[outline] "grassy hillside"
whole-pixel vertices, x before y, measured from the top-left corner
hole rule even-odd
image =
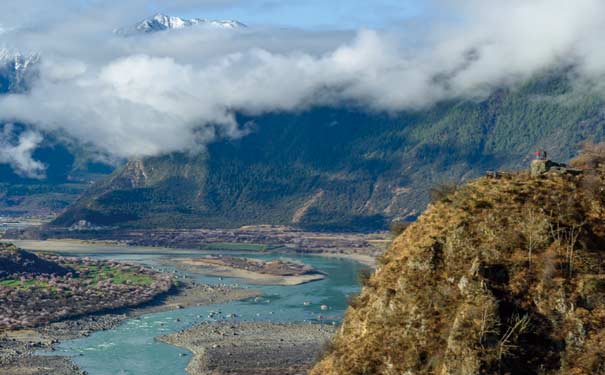
[[[472,182],[434,204],[396,239],[379,263],[377,271],[366,283],[360,295],[353,300],[337,337],[311,375],[414,374],[519,374],[546,375],[553,374],[592,375],[605,373],[603,346],[605,342],[605,192],[605,169],[580,176],[552,176],[532,178],[526,173],[499,179],[482,178]]]
[[[599,140],[605,136],[605,118],[602,113],[603,101],[596,97],[572,95],[569,83],[560,75],[551,75],[512,90],[499,90],[483,101],[457,101],[440,104],[428,110],[395,114],[366,113],[353,109],[318,108],[297,114],[276,114],[253,118],[241,118],[242,123],[254,123],[251,134],[239,140],[212,144],[204,155],[172,155],[133,163],[90,190],[81,200],[56,221],[57,225],[69,225],[82,218],[98,224],[132,227],[233,227],[249,224],[290,224],[312,229],[341,230],[361,230],[383,228],[392,220],[415,216],[426,207],[430,187],[440,182],[464,180],[481,175],[487,170],[525,168],[535,148],[547,149],[555,159],[567,160],[576,152],[578,142],[589,137]]]

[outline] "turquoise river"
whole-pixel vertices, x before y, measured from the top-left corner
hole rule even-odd
[[[90,375],[114,375],[118,374],[139,375],[186,375],[185,369],[191,357],[187,351],[155,340],[156,337],[182,330],[205,321],[225,320],[228,314],[236,314],[238,321],[302,322],[311,324],[320,321],[331,324],[338,324],[344,313],[350,296],[359,291],[358,274],[365,266],[352,261],[334,258],[281,255],[277,254],[257,255],[246,254],[241,256],[263,259],[290,259],[308,264],[326,273],[327,277],[323,280],[296,286],[266,286],[248,285],[241,279],[222,279],[191,274],[185,274],[200,282],[211,284],[234,284],[263,291],[263,297],[217,305],[200,306],[160,313],[149,314],[127,320],[114,329],[94,333],[89,336],[61,343],[53,354],[69,356]],[[80,255],[131,262],[138,262],[165,269],[165,266],[158,266],[157,261],[163,257],[174,257],[174,253],[169,251],[140,253],[129,253],[127,248],[123,253],[96,253],[86,246],[86,251]],[[323,304],[329,307],[327,311],[320,310]]]

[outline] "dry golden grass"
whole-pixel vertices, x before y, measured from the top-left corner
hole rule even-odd
[[[425,213],[398,237],[380,261],[376,273],[366,282],[361,294],[349,309],[330,350],[310,374],[323,375],[515,374],[605,374],[605,191],[605,179],[603,173],[586,173],[580,176],[553,175],[531,178],[525,172],[500,179],[482,178],[457,189],[450,195],[431,205]]]

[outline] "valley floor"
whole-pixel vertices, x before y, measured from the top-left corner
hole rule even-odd
[[[89,335],[96,331],[111,329],[127,319],[147,314],[200,305],[218,304],[230,301],[246,299],[261,295],[258,291],[247,289],[242,289],[221,285],[215,285],[211,286],[186,282],[175,294],[164,297],[144,306],[105,314],[94,314],[75,319],[58,322],[34,329],[4,332],[0,334],[0,375],[79,375],[83,373],[66,357],[38,355],[42,350],[51,351],[54,346],[63,340],[68,340]]]
[[[377,256],[383,253],[390,242],[390,237],[387,232],[365,233],[347,233],[309,232],[286,226],[269,226],[260,225],[231,229],[171,229],[133,230],[119,229],[103,231],[82,231],[54,228],[33,229],[22,231],[8,231],[4,237],[27,249],[24,243],[15,240],[37,240],[46,239],[53,240],[43,245],[47,250],[66,249],[72,248],[79,249],[83,246],[90,245],[105,247],[108,252],[115,246],[128,246],[143,251],[151,249],[166,248],[181,250],[220,252],[252,252],[256,253],[271,252],[348,257],[368,263]],[[54,246],[55,241],[61,241],[60,245]]]
[[[387,233],[352,234],[311,233],[283,228],[254,227],[231,231],[139,231],[119,232],[97,238],[58,238],[47,240],[10,240],[13,244],[28,250],[56,252],[67,255],[120,254],[127,248],[129,253],[142,255],[163,252],[175,255],[231,254],[254,253],[276,253],[288,255],[308,255],[345,258],[371,266],[375,265],[375,258],[383,252],[389,242]],[[335,332],[335,327],[316,324],[243,323],[233,324],[216,323],[202,325],[162,338],[164,342],[188,349],[195,354],[188,369],[190,375],[205,374],[284,375],[305,374],[316,360],[326,343]],[[60,341],[88,335],[94,331],[111,329],[127,319],[145,314],[196,305],[221,303],[234,300],[245,299],[258,295],[257,291],[216,286],[190,285],[177,294],[147,307],[50,324],[46,327],[34,330],[0,334],[0,375],[78,375],[82,374],[68,358],[56,356],[37,356],[38,351],[49,350]]]
[[[128,253],[135,254],[151,254],[159,252],[168,252],[175,255],[185,255],[247,253],[263,253],[268,251],[260,251],[255,248],[266,245],[241,246],[242,244],[221,243],[200,248],[188,247],[172,247],[145,245],[134,245],[122,241],[102,239],[88,240],[66,238],[62,239],[36,240],[26,240],[0,239],[0,242],[12,243],[21,248],[28,250],[46,252],[56,252],[67,255],[72,254],[124,254],[124,249],[128,249]],[[390,242],[386,233],[372,235],[373,240],[356,242],[346,245],[330,247],[322,247],[318,246],[311,249],[300,250],[293,247],[279,247],[273,248],[267,252],[297,255],[308,255],[348,259],[374,268],[376,257],[384,251]]]

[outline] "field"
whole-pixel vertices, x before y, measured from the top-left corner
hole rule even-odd
[[[0,281],[0,286],[3,286],[18,289],[25,289],[25,290],[33,288],[45,288],[49,286],[47,282],[42,281],[33,279],[34,280],[8,279],[6,280]]]
[[[133,271],[125,271],[118,268],[107,265],[92,265],[85,267],[79,266],[81,265],[67,263],[66,265],[74,269],[84,275],[83,278],[88,279],[95,283],[100,281],[111,280],[112,284],[119,285],[126,284],[127,282],[138,285],[149,285],[154,282],[153,277],[146,275],[137,273]],[[89,268],[86,273],[85,268]]]

